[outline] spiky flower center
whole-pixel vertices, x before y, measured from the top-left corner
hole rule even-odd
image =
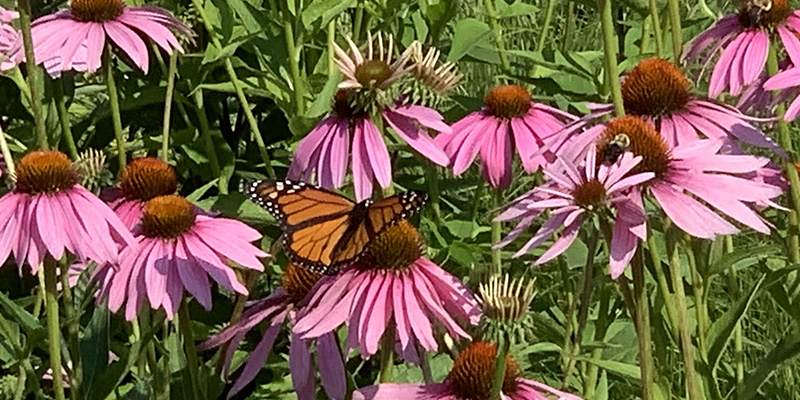
[[[291,262],[284,271],[281,280],[281,287],[284,289],[291,304],[296,304],[303,300],[317,281],[322,277],[322,274],[315,273],[305,269],[296,266]]]
[[[196,215],[193,205],[185,199],[177,195],[167,195],[153,198],[146,203],[141,221],[141,225],[142,231],[145,236],[153,238],[172,239],[177,237],[189,230],[194,224]]]
[[[669,114],[683,109],[691,98],[690,83],[682,71],[670,62],[660,58],[650,58],[641,62],[626,76],[622,86],[623,103],[626,112],[633,115],[656,117]]]
[[[585,209],[591,210],[602,205],[607,197],[605,186],[598,179],[593,179],[576,186],[572,191],[572,195],[576,204]]]
[[[404,220],[396,225],[387,229],[371,241],[359,263],[363,267],[373,269],[406,269],[422,256],[423,248],[423,242],[419,233],[408,221]]]
[[[484,100],[486,106],[490,114],[496,117],[505,119],[514,118],[525,116],[531,107],[532,99],[531,95],[526,89],[516,85],[503,85],[494,88],[487,94]]]
[[[148,201],[158,196],[163,196],[173,194],[177,190],[178,178],[172,166],[158,158],[146,157],[142,157],[134,160],[126,166],[122,174],[120,181],[120,188],[127,198],[143,201]]]
[[[25,155],[17,165],[16,174],[16,190],[22,193],[34,195],[46,193],[51,194],[70,189],[79,182],[79,175],[76,168],[65,154],[58,151],[34,151]]]
[[[785,22],[792,12],[790,5],[788,0],[744,0],[738,15],[739,23],[746,28],[756,28],[773,29]]]
[[[491,398],[494,375],[494,366],[497,353],[497,344],[483,341],[476,341],[471,344],[459,354],[445,380],[449,385],[456,398],[466,400],[487,400]],[[506,370],[502,388],[502,392],[507,396],[513,397],[517,387],[516,381],[519,376],[519,367],[509,354],[506,358]]]
[[[355,76],[357,81],[363,86],[368,88],[381,86],[385,81],[389,79],[392,75],[391,67],[385,62],[381,60],[365,60],[362,64],[358,65],[355,70]]]
[[[122,14],[126,6],[122,0],[71,0],[70,5],[70,14],[76,19],[85,22],[104,22],[114,20]]]
[[[505,322],[513,322],[521,320],[526,314],[529,306],[535,294],[534,285],[535,279],[530,280],[525,285],[525,279],[515,279],[510,281],[509,274],[502,278],[494,274],[488,281],[479,285],[477,299],[481,306],[484,316],[493,320]]]
[[[640,118],[633,116],[624,116],[610,121],[598,139],[597,149],[599,157],[606,160],[620,149],[614,144],[616,138],[625,135],[628,139],[628,145],[626,150],[637,156],[642,156],[642,161],[630,173],[654,172],[656,179],[660,179],[668,169],[671,161],[671,152],[667,143],[654,127]]]

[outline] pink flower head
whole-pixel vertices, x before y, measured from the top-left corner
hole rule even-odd
[[[20,32],[10,23],[17,19],[19,15],[16,11],[11,11],[0,7],[0,71],[6,71],[18,65],[24,58],[24,52],[22,46],[22,40]]]
[[[537,266],[554,258],[565,251],[575,239],[584,220],[595,213],[602,215],[612,208],[615,212],[614,233],[610,248],[610,270],[612,278],[617,279],[631,259],[639,239],[646,240],[646,232],[644,228],[647,218],[642,204],[629,197],[627,193],[631,187],[641,184],[655,177],[652,172],[642,172],[634,170],[642,162],[642,157],[625,152],[610,164],[604,160],[598,165],[596,147],[591,145],[582,168],[572,162],[560,158],[551,166],[543,170],[549,181],[515,201],[497,220],[522,219],[506,240],[500,242],[497,246],[504,246],[529,227],[542,212],[549,210],[549,218],[539,230],[515,255],[515,258],[542,244],[562,226],[564,227],[560,237],[552,245],[533,265]]]
[[[134,64],[146,74],[149,66],[148,46],[145,40],[151,40],[169,54],[176,50],[182,53],[183,49],[172,30],[184,37],[191,38],[194,32],[179,21],[168,11],[159,7],[151,6],[132,7],[127,5],[121,0],[72,0],[69,8],[40,18],[33,22],[31,32],[34,45],[35,56],[37,63],[46,63],[48,71],[52,76],[58,76],[63,71],[73,70],[95,72],[101,65],[101,57],[106,47],[106,41],[112,43],[128,57]]]
[[[338,188],[343,185],[348,165],[348,157],[352,159],[352,170],[356,197],[359,202],[372,196],[373,182],[377,181],[382,188],[387,188],[391,183],[392,178],[391,159],[382,134],[366,112],[353,109],[348,98],[348,92],[341,90],[335,96],[334,111],[317,125],[299,144],[287,176],[291,179],[301,179],[308,182],[315,174],[318,186],[330,189]],[[443,122],[443,117],[435,110],[422,106],[407,104],[394,104],[383,109],[380,114],[385,123],[415,150],[431,161],[440,165],[447,165],[448,157],[435,143],[425,130],[429,129],[448,134],[451,128]]]
[[[6,260],[12,251],[20,270],[26,260],[34,274],[47,255],[59,261],[67,251],[83,262],[94,261],[98,263],[118,263],[119,247],[128,245],[125,249],[135,248],[136,240],[118,218],[100,199],[78,184],[79,178],[77,171],[66,155],[57,151],[35,151],[27,154],[18,164],[16,171],[17,180],[15,189],[0,198],[0,220],[2,224],[0,231],[0,260]]]
[[[290,264],[284,271],[280,288],[266,298],[253,302],[242,315],[239,321],[210,338],[199,346],[200,351],[223,345],[227,345],[225,357],[225,375],[228,375],[231,360],[239,344],[250,330],[263,323],[268,326],[260,341],[245,363],[243,370],[228,394],[228,399],[236,394],[254,379],[264,364],[284,323],[294,324],[297,313],[303,311],[303,300],[314,284],[323,276]],[[313,369],[311,346],[315,343],[321,380],[329,399],[344,400],[346,388],[345,381],[344,362],[334,333],[327,333],[314,340],[303,340],[296,334],[290,335],[289,362],[294,389],[299,400],[314,400],[316,391]]]
[[[492,89],[485,98],[485,106],[482,110],[469,114],[452,126],[452,134],[437,135],[435,141],[448,154],[454,174],[459,175],[469,167],[475,158],[480,153],[482,170],[485,179],[495,188],[506,188],[511,184],[513,149],[515,148],[521,159],[525,171],[529,173],[554,160],[553,154],[548,152],[537,154],[546,140],[564,128],[566,122],[571,122],[578,119],[573,115],[533,101],[528,91],[520,86],[512,85],[504,85]]]
[[[654,125],[671,147],[688,142],[693,142],[699,137],[720,140],[735,139],[754,146],[768,148],[785,157],[785,152],[761,130],[753,126],[750,122],[763,120],[746,116],[736,109],[715,101],[699,98],[692,93],[689,81],[681,70],[668,61],[660,58],[649,58],[640,62],[625,76],[622,85],[622,94],[625,112],[630,115],[638,116]],[[613,110],[613,105],[592,105],[593,112],[554,136],[546,146],[561,155],[560,149],[553,148],[552,142],[555,146],[570,147],[567,141],[584,128],[600,121],[600,117],[610,114]],[[597,125],[589,130],[603,131],[604,126]],[[586,148],[580,146],[573,148]]]
[[[479,341],[471,344],[460,352],[444,382],[433,384],[380,384],[359,389],[353,393],[353,400],[480,400],[493,398],[491,390],[494,379],[494,367],[497,350],[497,344]],[[521,377],[520,367],[509,354],[506,359],[506,370],[500,398],[508,400],[543,400],[547,399],[568,400],[581,400],[580,397],[560,391],[542,383]]]
[[[391,323],[395,328],[395,337],[398,353],[405,359],[413,362],[418,360],[417,344],[429,351],[436,351],[438,346],[433,334],[434,325],[437,321],[454,337],[470,338],[469,334],[459,325],[459,320],[473,325],[479,322],[479,310],[472,293],[455,278],[427,259],[422,256],[421,239],[417,230],[405,220],[383,232],[373,241],[358,264],[345,268],[339,275],[323,277],[309,294],[309,302],[294,327],[294,333],[305,339],[316,338],[333,331],[343,324],[348,326],[347,349],[359,348],[362,356],[368,358],[376,353],[382,336]]]
[[[104,190],[101,196],[120,218],[127,227],[132,230],[140,222],[146,202],[156,197],[173,194],[177,191],[178,178],[173,167],[160,159],[151,157],[142,157],[133,160],[128,164],[121,175],[118,187],[111,188]]]
[[[681,59],[691,61],[697,59],[706,51],[702,63],[705,69],[719,52],[720,54],[714,66],[709,85],[709,96],[715,98],[728,87],[730,94],[735,96],[741,93],[742,89],[756,81],[766,64],[771,40],[777,35],[780,39],[784,48],[794,64],[800,63],[800,40],[797,36],[800,31],[800,12],[791,10],[788,0],[744,0],[742,8],[737,14],[727,16],[717,21],[714,25],[697,36],[688,44]]]
[[[637,117],[627,116],[611,120],[603,130],[590,129],[578,137],[581,143],[598,142],[598,153],[605,157],[610,149],[609,142],[618,135],[625,134],[630,140],[628,150],[634,154],[643,157],[638,170],[654,172],[655,178],[644,184],[633,188],[631,195],[637,203],[642,204],[641,195],[645,190],[649,191],[668,217],[680,228],[691,235],[702,238],[713,238],[718,234],[734,234],[740,232],[735,226],[719,215],[716,211],[761,233],[769,233],[769,226],[748,204],[765,204],[778,207],[772,200],[784,192],[780,187],[764,183],[763,179],[754,179],[769,162],[768,158],[736,154],[718,154],[725,142],[721,140],[700,139],[671,147],[652,126]],[[579,155],[583,150],[570,149]],[[754,178],[748,180],[747,174]]]
[[[134,231],[139,247],[129,247],[122,251],[118,270],[110,271],[101,290],[108,298],[108,308],[116,312],[125,304],[125,318],[133,320],[146,299],[153,309],[163,308],[170,320],[182,301],[184,287],[206,309],[211,309],[211,294],[208,276],[230,291],[246,294],[247,290],[238,280],[228,261],[233,261],[245,268],[262,271],[264,265],[257,259],[268,256],[250,243],[262,237],[258,232],[238,221],[224,218],[215,218],[200,212],[188,201],[176,195],[158,196],[147,202],[141,222]]]

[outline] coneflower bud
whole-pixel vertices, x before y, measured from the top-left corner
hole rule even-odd
[[[485,282],[479,284],[476,299],[481,305],[483,313],[482,328],[485,337],[496,339],[507,334],[513,338],[523,339],[525,335],[525,329],[528,325],[527,320],[529,306],[534,297],[536,292],[534,287],[535,279],[527,281],[523,278],[513,279],[507,274],[503,276],[493,275]]]

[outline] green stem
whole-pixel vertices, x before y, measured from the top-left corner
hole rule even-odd
[[[170,128],[172,104],[175,82],[175,78],[177,67],[177,53],[173,52],[170,56],[169,61],[169,65],[164,109],[162,135],[162,148],[161,157],[164,162],[169,162],[169,144]]]
[[[330,21],[327,27],[327,44],[328,66],[328,77],[335,75],[337,71],[337,67],[335,63],[335,52],[334,47],[335,41],[336,27],[336,23],[335,19]]]
[[[45,303],[47,326],[48,347],[53,380],[53,388],[56,400],[65,400],[65,392],[64,392],[61,363],[61,334],[60,329],[56,266],[55,261],[47,256],[45,262],[39,267],[44,269],[45,297]]]
[[[379,383],[387,383],[392,382],[393,378],[394,355],[395,333],[395,327],[391,324],[389,324],[381,339],[380,348],[380,370],[378,379]]]
[[[17,379],[17,384],[15,390],[13,400],[22,400],[25,393],[25,387],[27,375],[25,370],[21,365],[19,368],[19,375]]]
[[[568,1],[566,21],[564,32],[562,40],[562,51],[566,52],[572,49],[572,37],[574,33],[576,21],[575,10],[575,1]]]
[[[683,42],[680,11],[678,0],[667,0],[668,5],[671,28],[673,52],[673,59],[676,65],[679,65],[682,52],[682,46]]]
[[[656,0],[649,0],[648,3],[650,15],[650,18],[652,22],[653,34],[655,41],[655,54],[657,57],[661,57],[663,53],[663,38],[659,16],[659,12],[658,5]]]
[[[604,66],[607,72],[607,76],[615,110],[615,115],[619,117],[625,115],[618,70],[617,61],[617,40],[614,28],[614,23],[611,0],[598,0],[598,7],[601,11],[601,22],[604,46]]]
[[[62,290],[64,313],[67,325],[68,337],[68,347],[71,354],[71,358],[73,366],[73,374],[70,380],[70,393],[72,397],[77,396],[80,392],[80,386],[82,375],[82,367],[79,349],[79,339],[80,317],[76,314],[72,289],[69,284],[69,275],[70,265],[65,259],[60,262],[60,281]]]
[[[432,372],[428,357],[428,353],[426,349],[420,345],[417,345],[417,352],[420,358],[420,368],[422,372],[424,382],[427,384],[433,384],[434,380],[432,376]]]
[[[179,306],[179,328],[183,337],[184,349],[186,353],[188,368],[189,370],[194,399],[204,400],[204,391],[200,390],[201,383],[199,379],[199,363],[195,347],[194,338],[191,326],[191,321],[188,308],[188,303],[184,295]]]
[[[428,193],[430,197],[430,204],[433,211],[436,223],[439,224],[441,220],[440,193],[439,184],[439,174],[437,170],[437,166],[428,161],[423,161],[425,168],[426,180],[428,184]]]
[[[300,71],[300,54],[302,49],[296,48],[295,38],[293,30],[293,16],[289,11],[285,0],[280,2],[283,20],[283,28],[285,43],[289,57],[289,68],[292,81],[296,116],[303,116],[305,113],[304,85],[302,81],[302,77]],[[294,11],[299,14],[299,9]]]
[[[741,322],[736,323],[734,330],[734,358],[736,365],[736,373],[737,391],[741,396],[744,376],[744,365],[743,336]],[[727,273],[727,285],[734,301],[738,301],[740,297],[739,285],[736,272],[733,268]],[[729,234],[724,237],[725,243],[725,253],[733,253],[734,249],[733,238]]]
[[[595,342],[599,343],[603,342],[609,325],[608,321],[610,304],[610,293],[604,284],[599,287],[600,303],[594,338]],[[595,397],[599,368],[597,362],[592,362],[589,366],[584,383],[584,398],[591,399]],[[598,361],[602,359],[603,351],[603,347],[597,347],[591,351],[591,360]]]
[[[540,53],[543,51],[547,43],[548,33],[551,24],[555,6],[555,0],[548,0],[546,12],[541,34],[537,43],[536,51]],[[535,75],[538,65],[534,64],[530,71],[530,75],[533,76]]]
[[[507,56],[505,43],[503,37],[502,28],[500,25],[498,16],[492,0],[484,0],[483,3],[489,20],[489,24],[492,30],[502,66],[505,71],[510,70],[510,63]]]
[[[71,124],[69,114],[66,105],[66,99],[63,92],[63,82],[61,78],[51,80],[58,115],[62,133],[64,139],[70,156],[73,160],[77,160],[79,157],[78,152],[71,129]]]
[[[364,0],[358,0],[356,7],[355,16],[353,22],[352,30],[353,34],[352,40],[356,43],[359,43],[362,32],[363,21],[364,17]]]
[[[571,350],[571,355],[565,375],[564,382],[568,380],[575,366],[581,349],[583,332],[585,328],[588,318],[588,314],[593,288],[592,282],[595,264],[594,259],[597,247],[599,236],[599,231],[591,227],[590,238],[587,244],[587,256],[586,261],[578,287],[580,291],[580,305],[577,316],[577,321],[573,321],[574,317],[568,322],[575,325],[570,339],[572,343]],[[570,314],[574,314],[573,310]]]
[[[6,139],[5,134],[2,128],[2,125],[0,125],[0,151],[6,164],[7,170],[10,176],[15,176],[15,164]]]
[[[19,23],[22,36],[26,62],[27,77],[31,98],[30,104],[35,124],[35,130],[37,137],[37,145],[42,149],[46,151],[49,147],[45,119],[42,104],[41,70],[37,66],[34,51],[31,33],[31,8],[29,0],[19,0],[17,3],[17,10],[19,13]]]
[[[648,231],[648,237],[647,241],[648,245],[648,251],[651,257],[657,281],[659,288],[659,292],[664,302],[669,320],[669,326],[674,337],[678,337],[679,333],[677,326],[678,321],[676,307],[667,279],[662,267],[662,263],[657,244],[652,232]]]
[[[709,320],[707,311],[704,300],[706,288],[706,284],[702,276],[699,272],[697,265],[697,259],[705,255],[693,246],[691,251],[687,251],[687,260],[689,264],[692,281],[692,294],[694,298],[697,329],[697,338],[699,350],[704,356],[707,355],[707,346],[706,339],[709,328]],[[692,239],[689,235],[685,235],[687,243],[691,243]]]
[[[640,38],[640,55],[643,55],[647,53],[650,46],[652,25],[652,17],[648,16],[642,21],[642,30]]]
[[[786,107],[785,103],[780,103],[777,108],[776,115],[778,121],[779,133],[779,142],[782,148],[788,153],[790,158],[785,161],[785,170],[791,186],[791,207],[792,211],[789,214],[789,226],[788,230],[790,254],[789,255],[790,261],[795,264],[800,263],[800,227],[798,223],[798,214],[800,211],[800,177],[794,163],[796,157],[793,152],[793,146],[792,139],[788,124],[783,117],[786,111]],[[778,73],[778,57],[776,48],[777,44],[773,42],[770,48],[767,60],[767,69],[770,77]]]
[[[114,70],[111,64],[111,49],[107,48],[103,54],[103,64],[106,74],[106,83],[109,99],[110,109],[115,137],[118,153],[118,157],[119,169],[118,174],[122,173],[126,166],[126,139],[123,132],[117,86],[114,77]]]
[[[494,368],[494,376],[492,390],[490,400],[498,400],[501,398],[501,394],[506,373],[506,360],[510,345],[510,340],[507,332],[503,332],[498,338],[497,349]]]
[[[203,90],[199,88],[195,90],[193,95],[200,124],[200,130],[205,146],[206,152],[212,172],[218,178],[222,179],[221,172],[221,168],[218,160],[209,122],[206,113],[204,106]],[[227,194],[227,182],[219,181],[218,186],[221,194]]]
[[[631,262],[632,278],[633,277],[635,317],[637,321],[636,327],[641,375],[642,395],[642,400],[652,400],[654,397],[654,377],[655,371],[653,358],[650,319],[649,310],[650,306],[648,293],[645,287],[645,279],[643,258],[641,246],[639,246]]]
[[[261,158],[264,163],[268,177],[274,179],[276,175],[271,163],[271,161],[258,125],[258,121],[253,114],[248,100],[243,90],[241,82],[238,78],[230,58],[226,57],[224,61],[226,71],[237,95],[237,98],[241,104],[252,134],[255,139]],[[215,29],[206,15],[204,6],[200,0],[192,0],[194,7],[208,32],[214,46],[220,50],[224,48],[221,43],[215,35]]]
[[[691,334],[689,328],[689,323],[683,277],[680,256],[677,247],[677,240],[667,240],[667,250],[669,254],[669,260],[670,272],[677,305],[678,327],[680,334],[680,338],[681,350],[684,362],[685,382],[689,400],[700,400],[705,398],[699,383],[695,369],[694,358],[694,350],[691,340]],[[665,237],[670,237],[669,231]]]
[[[502,270],[502,258],[501,249],[493,247],[495,245],[501,241],[502,237],[502,222],[493,220],[491,224],[491,237],[493,248],[491,249],[493,273],[500,274]],[[495,189],[493,198],[494,208],[497,209],[502,206],[503,194],[502,189]]]

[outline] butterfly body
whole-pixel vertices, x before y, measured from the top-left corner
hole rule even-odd
[[[336,274],[342,266],[356,262],[374,237],[400,221],[406,219],[420,208],[427,198],[426,193],[413,191],[405,192],[376,201],[368,200],[358,203],[336,193],[298,181],[284,180],[263,180],[244,185],[243,192],[252,200],[263,207],[275,217],[284,233],[282,238],[284,247],[292,262],[311,271],[328,274]]]

